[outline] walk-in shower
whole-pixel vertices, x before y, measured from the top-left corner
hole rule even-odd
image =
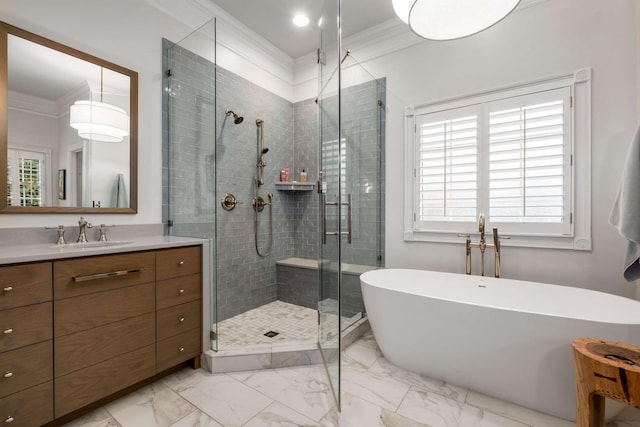
[[[164,95],[167,142],[165,156],[165,220],[168,234],[208,238],[212,241],[211,274],[211,348],[215,350],[212,369],[224,369],[220,357],[250,353],[274,352],[263,358],[277,365],[316,360],[319,340],[326,348],[338,340],[342,329],[363,317],[364,310],[358,282],[359,274],[383,264],[384,118],[385,89],[383,80],[361,79],[343,90],[333,80],[324,85],[317,104],[311,95],[305,100],[292,102],[227,69],[198,48],[206,43],[215,54],[215,33],[203,35],[199,31],[177,44],[167,42],[166,67],[171,70]],[[342,63],[337,56],[332,66],[354,67],[354,76],[366,76],[348,58]],[[225,194],[233,197],[233,209],[223,209],[219,201]],[[281,182],[280,171],[290,169],[290,182]],[[321,219],[324,201],[335,202]],[[243,122],[248,117],[258,117],[255,128]],[[303,353],[293,356],[288,353],[294,344]],[[321,240],[322,224],[326,225],[326,241]],[[351,225],[351,240],[346,235],[348,221]],[[338,76],[332,67],[326,75]],[[322,185],[317,184],[322,170]]]

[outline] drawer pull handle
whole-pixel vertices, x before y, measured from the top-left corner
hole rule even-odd
[[[9,372],[7,372],[2,376],[5,378],[10,378],[14,375],[13,372],[7,371]]]
[[[180,261],[179,264],[180,265],[184,265],[184,261]]]
[[[7,286],[3,288],[4,293],[5,292],[9,292],[13,290],[13,287],[11,286]]]
[[[181,323],[185,321],[185,317],[179,317],[179,322]]]
[[[185,348],[184,350],[184,347],[179,347],[179,351],[182,352],[184,352]]]
[[[80,276],[72,277],[75,283],[81,282],[100,279],[121,276],[137,273],[140,273],[146,270],[145,268],[136,268],[134,269],[124,270],[105,273],[94,274],[94,275]]]
[[[14,418],[10,416],[8,416],[5,420],[4,422],[7,423],[12,423],[14,420]]]
[[[13,333],[13,329],[12,328],[8,328],[3,331],[3,332],[5,335]]]
[[[184,294],[185,290],[184,289],[180,289],[178,293],[181,295]]]

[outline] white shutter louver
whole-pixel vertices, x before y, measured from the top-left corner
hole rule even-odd
[[[417,221],[439,221],[452,222],[476,220],[477,204],[477,166],[478,118],[475,106],[418,117],[417,125],[418,138],[417,151],[418,159],[417,178],[417,190],[419,203],[417,215]]]
[[[566,201],[567,185],[567,173],[565,160],[568,134],[564,117],[567,113],[566,90],[558,89],[490,103],[489,111],[489,218],[492,223],[546,223],[548,230],[558,232],[558,225],[568,222]]]

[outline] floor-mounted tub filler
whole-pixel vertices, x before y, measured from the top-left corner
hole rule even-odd
[[[407,269],[380,269],[361,274],[362,292],[371,327],[384,356],[397,366],[568,420],[575,420],[576,404],[571,342],[579,337],[596,337],[640,346],[640,302],[619,296],[578,288],[506,279]],[[613,417],[623,406],[607,401],[607,418]]]

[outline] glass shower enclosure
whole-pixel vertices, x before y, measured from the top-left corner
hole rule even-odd
[[[208,260],[210,267],[203,278],[204,287],[203,300],[210,302],[203,307],[203,318],[212,319],[209,334],[212,349],[217,350],[216,311],[216,217],[218,206],[216,198],[216,38],[216,22],[214,18],[177,43],[163,40],[163,60],[164,80],[163,113],[167,119],[163,133],[163,176],[167,180],[163,184],[163,200],[168,201],[163,207],[163,219],[166,234],[173,236],[204,238],[209,240]]]
[[[384,80],[375,79],[342,48],[340,21],[340,0],[325,2],[322,19],[320,45],[318,53],[318,89],[319,151],[322,178],[318,190],[319,231],[320,247],[318,264],[319,268],[319,321],[318,344],[338,408],[340,407],[342,333],[365,316],[359,278],[361,273],[384,265],[384,150],[386,89]]]

